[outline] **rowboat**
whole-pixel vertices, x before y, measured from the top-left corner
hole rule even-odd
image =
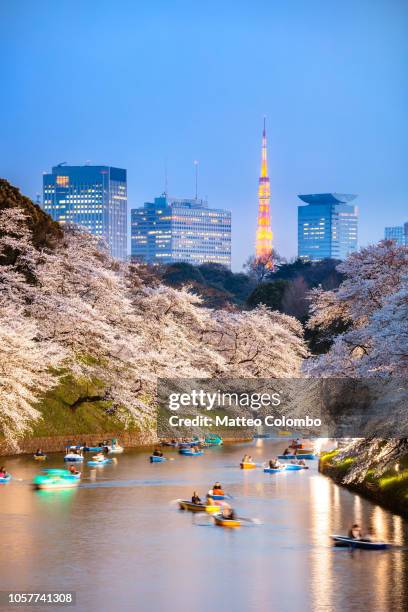
[[[240,464],[240,468],[243,469],[252,469],[256,468],[256,463],[252,462],[241,462]]]
[[[294,459],[298,459],[313,460],[317,458],[315,454],[309,453],[311,454],[306,454],[298,453],[296,454],[278,455],[278,459],[289,460]]]
[[[223,438],[217,435],[212,435],[210,434],[206,436],[204,441],[207,446],[219,446],[223,444]]]
[[[34,455],[34,460],[39,461],[45,461],[47,458],[47,456],[45,455]]]
[[[267,467],[262,470],[266,473],[276,473],[280,472],[285,471],[287,466],[286,467],[286,464],[278,468],[273,468]]]
[[[202,512],[204,511],[208,513],[214,513],[214,512],[218,513],[220,510],[220,505],[212,505],[200,503],[196,504],[186,500],[178,500],[179,505],[181,510],[188,510],[192,512]]]
[[[286,464],[286,470],[289,471],[296,471],[306,469],[308,469],[308,467],[297,464]]]
[[[11,479],[11,475],[9,474],[6,476],[0,477],[0,484],[8,483]]]
[[[95,459],[87,461],[87,464],[91,466],[101,466],[112,462],[112,459],[106,458],[99,460],[95,460]]]
[[[346,536],[336,535],[331,536],[336,546],[343,547],[347,547],[358,548],[368,550],[384,550],[390,548],[389,544],[382,542],[373,542],[365,540],[360,540],[352,538]]]
[[[64,458],[64,461],[67,462],[82,462],[84,461],[84,457],[81,455],[74,453],[67,453]]]
[[[204,454],[205,453],[201,450],[197,451],[194,451],[189,448],[180,448],[179,452],[181,455],[188,456],[200,456]]]
[[[215,524],[219,526],[232,528],[239,527],[240,527],[241,523],[240,520],[236,519],[228,519],[223,517],[222,514],[217,514],[215,515],[214,516]]]
[[[79,478],[72,475],[66,470],[44,470],[43,474],[38,475],[34,477],[33,482],[35,488],[41,490],[52,490],[65,489],[77,487],[79,483]]]
[[[110,454],[119,454],[124,452],[124,447],[121,446],[117,444],[110,446],[107,447],[109,455]]]
[[[150,457],[150,461],[151,463],[158,462],[163,462],[167,461],[167,458],[162,456],[158,456],[152,455]]]

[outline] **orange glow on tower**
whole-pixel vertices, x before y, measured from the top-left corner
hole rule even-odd
[[[270,183],[268,174],[267,159],[266,123],[266,122],[264,118],[264,123],[262,139],[262,154],[261,171],[259,179],[258,196],[259,205],[258,206],[258,218],[256,236],[256,260],[262,260],[266,259],[272,254],[272,240],[273,236],[271,226],[270,201]]]

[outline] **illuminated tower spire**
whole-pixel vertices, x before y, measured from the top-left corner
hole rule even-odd
[[[258,218],[256,236],[256,259],[266,259],[272,254],[272,236],[270,206],[270,183],[268,174],[267,159],[266,123],[266,121],[264,117],[264,123],[262,139],[262,154],[261,171],[259,179],[258,196]]]

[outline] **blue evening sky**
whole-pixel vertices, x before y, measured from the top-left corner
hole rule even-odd
[[[73,164],[100,163],[128,168],[129,207],[138,206],[163,192],[165,162],[167,158],[169,193],[182,197],[194,195],[194,159],[200,162],[199,194],[208,197],[211,206],[230,208],[233,214],[233,266],[236,271],[253,250],[257,211],[257,178],[259,173],[262,118],[267,115],[272,218],[276,249],[288,258],[296,254],[296,194],[333,191],[359,194],[361,246],[382,238],[384,225],[398,225],[408,220],[407,90],[408,72],[408,3],[402,0],[308,0],[201,1],[153,0],[148,1],[4,0],[0,3],[1,115],[0,173],[32,198],[41,191],[42,173],[63,160]]]

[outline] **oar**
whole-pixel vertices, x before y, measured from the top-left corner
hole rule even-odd
[[[243,521],[258,525],[260,525],[262,524],[260,520],[256,518],[250,518],[242,517],[238,516],[237,519]]]

